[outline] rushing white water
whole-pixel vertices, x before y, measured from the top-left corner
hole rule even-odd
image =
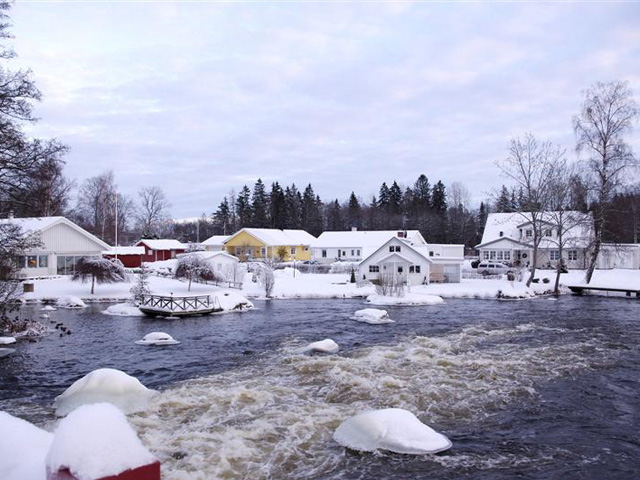
[[[563,330],[528,324],[493,330],[474,325],[456,333],[435,337],[417,337],[392,345],[368,347],[345,354],[309,356],[294,354],[289,347],[259,358],[254,365],[191,381],[165,391],[155,398],[147,412],[134,415],[131,420],[144,442],[163,462],[163,478],[177,480],[231,478],[309,478],[337,476],[343,463],[353,461],[330,436],[342,420],[365,410],[396,407],[411,411],[422,421],[450,437],[455,445],[448,455],[435,456],[430,459],[443,465],[491,468],[500,464],[517,465],[541,460],[540,452],[530,455],[456,453],[456,437],[446,430],[453,425],[473,428],[511,404],[535,400],[537,384],[589,368],[597,359],[597,352],[601,350],[600,339],[562,341]],[[555,342],[522,342],[522,337],[531,335],[557,338]]]

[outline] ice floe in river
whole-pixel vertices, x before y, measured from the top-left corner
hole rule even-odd
[[[439,296],[407,292],[402,296],[398,297],[394,296],[386,296],[377,294],[369,295],[366,300],[367,303],[374,305],[435,305],[444,303],[444,300]]]
[[[141,345],[173,345],[181,343],[176,340],[170,335],[166,333],[162,332],[151,332],[143,337],[143,339],[135,342],[136,344]]]
[[[394,320],[390,319],[387,311],[385,310],[368,308],[356,311],[353,318],[358,321],[370,324],[379,324],[394,323]]]
[[[125,413],[134,413],[144,410],[156,392],[147,388],[137,379],[119,370],[108,368],[94,370],[75,382],[63,393],[55,399],[54,404],[57,416],[64,416],[81,405],[105,402],[110,403],[121,409]]]
[[[104,311],[102,313],[107,315],[120,316],[144,316],[144,313],[139,310],[139,308],[132,305],[128,303],[120,303],[122,304],[111,305]]]
[[[308,345],[297,350],[296,353],[308,353],[315,352],[330,353],[334,353],[339,350],[339,346],[334,340],[330,339],[325,339],[325,340],[314,342]]]
[[[0,358],[8,356],[16,351],[14,350],[16,349],[11,348],[0,348]]]
[[[56,303],[58,307],[75,308],[84,308],[87,306],[79,297],[71,295],[65,295],[58,298]]]
[[[384,450],[404,454],[425,454],[441,452],[450,448],[452,444],[449,439],[421,422],[417,417],[407,410],[396,408],[391,408],[362,413],[348,419],[341,423],[334,433],[333,439],[341,445],[353,450],[371,452],[378,450]]]
[[[5,345],[12,344],[16,343],[16,339],[13,337],[0,337],[0,345]]]
[[[40,309],[43,311],[55,311],[56,309],[55,307],[48,305],[47,305]]]

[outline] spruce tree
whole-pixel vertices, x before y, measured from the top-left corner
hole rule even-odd
[[[281,229],[286,228],[286,209],[285,194],[277,181],[272,184],[270,196],[270,213],[271,227],[274,228]]]
[[[361,228],[361,220],[362,210],[359,202],[354,192],[352,191],[349,199],[348,210],[348,228]]]
[[[225,195],[217,210],[213,216],[213,219],[217,233],[224,235],[228,235],[232,233],[230,225],[230,209],[228,200]]]
[[[238,227],[239,229],[252,226],[252,214],[251,201],[250,199],[251,193],[247,185],[244,185],[237,197],[236,204],[236,211],[238,219]]]
[[[252,219],[252,226],[259,228],[268,228],[270,224],[268,215],[269,205],[268,198],[264,184],[261,179],[258,179],[254,186],[254,187],[251,199]]]

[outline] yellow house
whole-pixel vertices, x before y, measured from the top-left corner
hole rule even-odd
[[[224,248],[229,254],[234,255],[242,261],[271,259],[281,261],[306,261],[311,260],[311,252],[310,245],[316,238],[303,230],[289,230],[254,228],[243,228],[224,242]]]

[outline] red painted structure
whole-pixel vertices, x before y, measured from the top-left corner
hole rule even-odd
[[[168,260],[175,258],[177,255],[186,251],[187,247],[176,240],[164,239],[142,239],[135,245],[145,247],[145,252],[142,256],[142,262],[152,262]]]
[[[133,469],[126,470],[116,475],[91,480],[161,480],[161,465],[159,461]],[[79,480],[70,471],[69,469],[62,469],[56,472],[51,472],[47,471],[47,480]]]
[[[137,268],[141,267],[143,255],[145,254],[145,247],[139,247],[119,246],[117,247],[112,247],[111,250],[103,252],[103,257],[109,259],[113,259],[117,257],[126,268]]]

